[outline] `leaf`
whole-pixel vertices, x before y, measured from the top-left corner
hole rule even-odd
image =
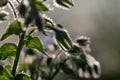
[[[44,14],[44,15],[41,16],[44,18],[46,28],[48,26],[54,27],[52,26],[56,26],[56,23],[48,16]]]
[[[67,52],[73,47],[73,44],[70,36],[64,28],[60,29],[54,28],[56,27],[47,26],[47,28],[54,31],[55,33],[55,37],[57,42],[62,49],[63,50]]]
[[[89,66],[87,66],[87,70],[91,76],[93,73],[93,71],[91,67]]]
[[[38,37],[34,37],[30,39],[29,37],[28,40],[25,41],[27,41],[26,46],[26,47],[36,49],[42,53],[48,55],[44,52],[43,48],[42,43]]]
[[[80,64],[80,67],[84,70],[88,64],[86,57],[84,54],[81,54],[80,57],[79,61],[80,60],[79,66]]]
[[[10,80],[5,76],[1,76],[0,74],[0,80]]]
[[[24,45],[28,45],[29,42],[32,38],[33,37],[28,35],[24,37],[24,42],[23,40]]]
[[[43,16],[42,14],[45,24],[45,28],[44,29],[48,31],[53,31],[48,27],[52,27],[57,25],[56,24],[51,18],[44,14]]]
[[[21,73],[22,74],[18,74],[15,76],[15,80],[30,80],[30,77],[28,75]]]
[[[86,63],[87,63],[87,60],[85,55],[83,54],[80,55],[80,60]]]
[[[42,71],[40,71],[42,80],[48,80],[48,74],[44,71],[40,70]]]
[[[73,0],[54,0],[56,8],[57,7],[63,8],[61,7],[66,8],[72,8],[70,7],[74,6],[74,4]]]
[[[56,40],[61,48],[65,51],[69,51],[72,47],[72,45],[73,47],[72,42],[69,35],[68,36],[67,32],[60,30],[55,30],[55,34]]]
[[[11,75],[7,70],[7,69],[0,65],[0,76],[0,80],[5,80],[3,79],[1,79],[2,78],[5,78],[7,80],[7,78],[10,78],[11,76]],[[8,77],[6,78],[4,77]]]
[[[64,73],[68,74],[72,74],[73,76],[74,72],[74,71],[65,64],[64,63],[60,63],[60,67],[63,71]]]
[[[78,54],[79,56],[82,51],[82,49],[76,45],[72,45],[74,46],[68,51],[69,54],[77,56]]]
[[[73,64],[75,64],[79,69],[80,60],[73,56],[71,56],[70,59]]]
[[[45,54],[45,52],[44,52],[42,44],[38,37],[33,37],[29,42],[27,45],[28,48],[34,48]]]
[[[25,67],[25,64],[21,64],[23,63],[19,64],[17,72],[19,73],[24,71]]]
[[[35,3],[39,11],[49,11],[49,8],[44,4],[38,0],[35,0]]]
[[[9,56],[15,56],[16,55],[17,47],[15,44],[9,43],[7,43],[3,45],[0,49],[0,60],[4,60],[5,59]]]
[[[0,21],[6,20],[6,18],[4,17],[8,16],[4,13],[0,13]]]
[[[76,56],[71,56],[71,58],[70,58],[72,63],[75,65],[76,65],[77,68],[81,68],[84,72],[85,71],[87,66],[88,66],[86,58],[86,56],[82,54],[80,54],[80,58],[76,58]]]
[[[8,29],[7,30],[5,34],[4,33],[1,39],[2,40],[6,39],[7,38],[11,35],[13,34],[18,35],[23,31],[21,25],[21,23],[17,21],[15,21],[10,24]]]
[[[10,73],[12,68],[11,66],[12,65],[8,65],[4,67],[9,71]]]
[[[1,7],[5,6],[8,2],[8,0],[0,0],[0,7]]]

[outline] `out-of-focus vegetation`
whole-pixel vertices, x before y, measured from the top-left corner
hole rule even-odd
[[[118,80],[120,79],[119,74],[120,76],[119,68],[120,70],[119,56],[120,58],[120,48],[119,44],[120,38],[119,36],[120,32],[120,1],[118,0],[81,0],[77,1],[77,0],[75,2],[75,8],[68,12],[64,12],[56,9],[55,8],[56,12],[52,12],[50,13],[51,17],[53,17],[57,22],[58,20],[60,24],[61,23],[66,26],[66,27],[69,31],[70,32],[72,37],[75,38],[75,36],[79,35],[80,34],[90,36],[91,39],[93,44],[91,45],[92,49],[92,55],[96,56],[98,60],[99,59],[100,60],[102,68],[102,75],[100,80]],[[64,20],[61,18],[62,14],[63,12],[65,14],[62,16],[66,17],[66,20]],[[61,13],[61,14],[57,14],[57,13]],[[57,16],[54,16],[55,15]],[[70,21],[67,21],[68,20]]]
[[[5,20],[7,15],[7,13],[5,13],[5,8],[7,5],[9,9],[11,9],[13,17],[13,21],[9,24],[7,29],[6,30],[2,35],[0,39],[1,42],[7,39],[11,36],[13,35],[17,37],[17,39],[18,43],[12,42],[6,42],[1,45],[0,50],[0,58],[1,62],[0,67],[0,79],[3,80],[50,80],[54,80],[58,74],[63,73],[61,74],[66,75],[65,79],[70,79],[81,80],[86,78],[90,78],[95,79],[100,77],[101,71],[100,63],[93,57],[90,55],[91,51],[90,44],[91,42],[89,38],[84,36],[80,36],[73,40],[68,32],[62,25],[55,22],[50,18],[42,14],[48,11],[49,13],[50,9],[46,4],[45,4],[47,0],[40,0],[42,1],[36,0],[21,0],[23,1],[15,0],[10,0],[12,1],[6,0],[1,0],[0,2],[0,6],[4,13],[0,13],[0,18],[1,22]],[[74,0],[53,0],[53,2],[55,6],[60,8],[67,9],[72,8],[74,5]],[[53,42],[49,45],[49,36],[48,36],[51,32],[50,38],[51,38]],[[38,36],[35,36],[34,34],[36,31],[41,33],[42,34]],[[42,42],[42,40],[41,36],[46,36],[46,37]],[[7,65],[3,60],[7,60],[8,58]],[[21,62],[19,62],[19,58],[21,58]],[[31,61],[29,63],[29,57]],[[11,12],[8,12],[8,16],[9,14]],[[23,50],[24,48],[24,52],[22,52]],[[44,40],[44,45],[43,43]]]
[[[120,7],[119,5],[120,1],[118,0],[75,0],[75,6],[70,10],[66,11],[55,8],[54,11],[51,11],[47,13],[50,16],[58,23],[63,24],[68,30],[71,34],[72,38],[75,38],[75,36],[80,35],[86,35],[90,37],[92,41],[91,48],[92,46],[92,55],[93,55],[100,61],[102,69],[102,74],[99,80],[118,80],[120,79],[119,74],[120,76],[119,68],[120,70],[119,56],[120,58],[120,50],[119,43],[120,39],[119,35],[120,31]],[[2,28],[6,28],[6,27],[8,23],[7,21],[2,23],[0,22],[2,25],[0,28],[0,37],[5,30]],[[8,39],[8,42],[18,42],[15,37],[16,36],[11,36],[12,39]],[[13,18],[12,14],[9,19],[11,22]],[[0,44],[2,45],[4,42],[3,40]],[[7,11],[11,12],[8,8]],[[65,75],[62,75],[61,80],[62,78]],[[49,0],[48,0],[49,2],[51,1]],[[38,34],[37,34],[35,35],[40,35]],[[5,41],[7,41],[6,39]],[[9,60],[10,62],[10,59]]]

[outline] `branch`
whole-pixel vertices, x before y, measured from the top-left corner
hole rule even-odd
[[[15,10],[14,7],[10,1],[8,1],[8,2],[11,7],[13,11],[13,13],[15,17],[16,19],[17,17],[17,15]]]

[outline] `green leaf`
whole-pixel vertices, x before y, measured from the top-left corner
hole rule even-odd
[[[0,21],[6,20],[6,18],[4,17],[8,16],[4,13],[0,13]]]
[[[28,75],[21,73],[22,74],[18,74],[15,76],[15,80],[30,80],[30,77]]]
[[[9,71],[10,73],[12,68],[11,66],[12,65],[8,65],[4,67]]]
[[[77,56],[77,55],[81,55],[79,54],[83,51],[82,50],[79,46],[75,45],[73,45],[73,46],[68,52],[69,54]]]
[[[83,54],[80,54],[80,58],[76,58],[76,56],[72,56],[70,57],[71,61],[74,65],[76,65],[77,68],[81,68],[84,72],[86,69],[86,68],[88,65],[86,58],[87,57]]]
[[[3,45],[0,49],[0,60],[4,60],[5,59],[9,56],[15,56],[16,55],[17,47],[15,44],[9,43],[7,43]]]
[[[66,29],[62,28],[60,29],[54,28],[56,27],[47,26],[47,28],[54,31],[55,33],[55,37],[57,42],[62,49],[63,50],[67,52],[73,47],[73,44],[70,36],[67,32]]]
[[[70,8],[73,6],[74,6],[74,4],[73,0],[55,0],[55,3],[56,7]]]
[[[49,11],[49,8],[44,4],[38,0],[35,0],[35,3],[39,11]]]
[[[24,43],[23,41],[24,45],[28,45],[29,42],[32,38],[32,36],[28,35],[24,37]]]
[[[83,54],[81,54],[80,57],[80,61],[85,62],[87,65],[87,60],[85,55]]]
[[[26,47],[36,49],[42,53],[47,55],[43,49],[42,43],[38,37],[35,37],[31,38],[31,39],[26,37],[26,42],[27,40],[26,45]]]
[[[87,70],[91,76],[93,73],[93,71],[91,66],[87,66]]]
[[[42,71],[40,71],[42,80],[48,80],[48,74],[44,71],[40,70]]]
[[[0,79],[1,80],[5,80],[3,79],[1,79],[2,78],[4,78],[7,80],[6,78],[5,77],[9,78],[11,77],[11,75],[8,71],[7,69],[0,65],[0,77],[2,77]],[[2,76],[6,76],[4,77]]]
[[[52,26],[50,27],[56,26],[56,24],[49,16],[45,15],[43,15],[44,20],[45,22],[45,26]]]
[[[52,30],[48,27],[52,27],[57,25],[56,24],[51,18],[46,15],[43,15],[43,17],[45,24],[45,30],[50,31]]]
[[[19,64],[18,68],[17,72],[18,70],[18,73],[23,72],[25,67],[25,64]]]
[[[1,7],[5,6],[8,2],[8,0],[0,0],[0,7]]]
[[[69,51],[72,47],[73,46],[72,43],[70,36],[67,34],[67,32],[60,30],[55,30],[55,34],[56,40],[61,48],[65,51]]]
[[[75,64],[78,69],[81,65],[81,64],[80,60],[75,57],[76,56],[71,56],[70,59],[72,64],[73,64],[74,66]]]
[[[84,71],[85,68],[88,64],[86,57],[84,54],[81,54],[80,57],[79,61],[80,59],[80,66]]]
[[[60,63],[60,67],[63,71],[65,74],[70,74],[68,75],[73,74],[74,74],[74,71],[70,68],[64,63]]]
[[[1,76],[0,74],[0,80],[10,80],[5,76]]]
[[[4,33],[1,39],[2,40],[6,39],[7,38],[11,35],[13,34],[18,35],[23,31],[21,25],[22,24],[18,21],[16,21],[12,22],[9,26],[9,27],[6,32],[5,35]]]

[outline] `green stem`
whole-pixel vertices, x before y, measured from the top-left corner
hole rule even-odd
[[[59,73],[60,69],[59,67],[53,74],[51,77],[51,80],[53,80],[55,76]]]
[[[57,74],[58,74],[61,69],[60,66],[59,66],[53,74],[51,73],[52,74],[49,78],[48,80],[53,80]],[[65,62],[70,58],[68,58],[64,60],[63,63],[67,63]]]
[[[25,34],[25,32],[24,30],[21,36],[21,38],[19,42],[16,55],[13,66],[11,73],[14,77],[16,73],[16,69],[18,64],[19,58],[21,51],[21,50],[23,46],[23,42]]]
[[[59,55],[62,51],[60,50],[57,54],[53,61],[52,62],[50,66],[49,76],[48,74],[49,77],[50,79],[53,72],[53,69],[55,65],[55,61],[56,61]],[[52,80],[52,79],[51,78],[51,80]]]
[[[55,65],[55,61],[56,61],[59,55],[62,51],[60,50],[57,54],[50,66],[50,69],[48,77],[49,80],[53,80],[53,79],[57,74],[59,72],[60,68],[58,68],[53,74],[53,69]]]

